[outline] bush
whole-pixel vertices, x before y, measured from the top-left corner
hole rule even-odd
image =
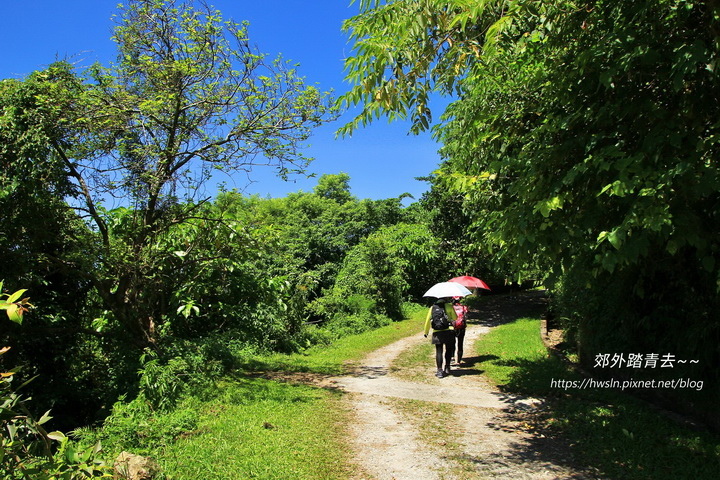
[[[402,304],[402,310],[404,318],[411,318],[415,316],[419,312],[427,312],[427,307],[423,305],[416,303],[410,302],[406,302]]]
[[[720,330],[718,323],[720,308],[713,286],[687,277],[702,278],[703,272],[689,267],[684,269],[678,264],[674,276],[667,276],[664,265],[653,266],[651,261],[641,265],[622,266],[611,273],[605,271],[591,277],[589,269],[580,267],[579,260],[576,267],[566,270],[554,296],[554,309],[566,334],[566,340],[576,346],[582,363],[597,376],[630,377],[636,380],[662,380],[685,378],[702,381],[706,387],[699,391],[679,389],[653,392],[658,396],[667,397],[668,407],[695,415],[719,428],[720,422],[716,412],[717,396],[720,392],[716,367],[720,354],[717,348],[717,340]],[[679,361],[671,368],[595,368],[596,355],[624,355],[625,360],[630,353],[643,355],[651,354],[671,356]],[[655,262],[661,265],[660,256],[655,256]],[[665,264],[673,260],[665,257]]]
[[[348,315],[338,314],[326,325],[327,329],[339,338],[351,335],[362,333],[366,331],[378,328],[392,323],[391,319],[385,316],[366,311],[361,313]]]
[[[315,324],[305,325],[301,336],[302,338],[301,342],[304,347],[307,348],[317,345],[330,345],[333,341],[337,339],[337,335],[325,328],[323,328]]]
[[[106,418],[101,428],[94,429],[88,428],[76,429],[72,435],[84,444],[101,442],[112,449],[115,454],[125,450],[146,454],[159,447],[171,444],[179,437],[197,428],[197,411],[201,402],[193,397],[184,397],[172,410],[165,412],[160,412],[153,409],[143,394],[128,403],[122,399],[114,405],[110,416]]]
[[[465,297],[461,300],[461,304],[465,305],[470,309],[481,309],[485,300],[482,296],[476,295],[470,295]]]
[[[310,304],[308,308],[311,312],[319,316],[327,321],[338,315],[354,315],[366,312],[377,313],[377,304],[375,300],[366,295],[356,294],[346,296],[346,295],[331,293],[319,298]]]
[[[335,339],[363,332],[389,324],[392,320],[378,311],[378,304],[374,299],[366,295],[356,294],[346,296],[332,293],[316,300],[309,308],[326,320],[320,329],[316,329],[313,333],[316,340],[320,340],[320,343],[329,343],[328,339]],[[326,333],[320,333],[323,329]]]
[[[92,445],[83,450],[77,449],[63,433],[57,431],[48,433],[42,426],[51,419],[49,410],[39,420],[27,409],[25,398],[18,394],[11,384],[15,372],[7,372],[0,375],[0,429],[3,433],[0,437],[0,477],[7,480],[19,479],[52,480],[59,478],[69,479],[80,479],[107,476],[109,469],[99,458],[100,448],[99,444]],[[0,355],[4,354],[9,348],[0,348]]]

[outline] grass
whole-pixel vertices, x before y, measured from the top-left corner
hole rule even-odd
[[[574,379],[581,378],[570,372],[557,358],[549,355],[540,338],[539,320],[524,318],[498,327],[479,339],[475,346],[477,354],[482,361],[477,366],[490,379],[496,384],[506,390],[518,393],[525,393],[545,396],[557,393],[556,389],[551,389],[550,379]]]
[[[357,467],[353,465],[346,427],[351,421],[347,405],[339,393],[306,385],[298,385],[245,375],[254,371],[280,371],[340,374],[369,352],[401,338],[422,332],[422,321],[417,313],[413,318],[295,355],[267,355],[245,360],[243,371],[234,378],[227,378],[204,400],[193,403],[198,427],[148,454],[160,461],[167,479],[175,480],[294,479],[340,479],[357,477]],[[604,478],[673,480],[715,478],[720,465],[720,440],[717,436],[683,427],[665,418],[637,399],[606,390],[564,390],[550,385],[553,379],[573,380],[580,379],[555,357],[547,355],[539,337],[539,319],[520,319],[493,329],[473,346],[479,362],[475,365],[503,390],[545,397],[548,408],[539,413],[534,423],[536,433],[567,438],[572,447],[574,460],[581,465],[593,468]],[[421,436],[430,438],[447,427],[428,421],[430,406],[423,402],[399,401],[399,408],[413,418],[422,417]],[[401,361],[430,378],[432,370],[431,345],[427,342],[401,357]]]
[[[320,374],[335,375],[344,373],[348,368],[368,353],[383,346],[422,330],[422,324],[418,321],[419,316],[415,314],[412,318],[390,324],[381,328],[360,334],[342,338],[327,346],[316,346],[303,352],[289,355],[283,354],[274,354],[264,355],[245,360],[242,366],[245,370],[258,371],[311,372]]]
[[[198,427],[177,440],[149,454],[159,461],[167,478],[173,480],[302,479],[342,479],[352,477],[358,467],[353,464],[347,440],[349,434],[346,428],[350,421],[346,404],[339,393],[316,387],[286,383],[246,374],[259,371],[306,372],[329,375],[341,374],[369,352],[421,330],[421,325],[415,315],[409,319],[358,335],[341,339],[329,346],[314,348],[302,353],[291,355],[268,355],[245,359],[242,370],[235,379],[226,379],[198,409]]]
[[[302,385],[296,385],[261,379],[245,379],[220,385],[222,392],[217,399],[205,405],[198,431],[172,444],[163,451],[161,459],[166,474],[175,479],[223,480],[228,479],[347,479],[352,470],[344,440],[346,433],[343,426],[349,422],[343,420],[346,413],[338,393]]]
[[[453,452],[461,451],[462,445],[457,439],[457,422],[454,418],[454,409],[452,405],[442,403],[403,399],[392,399],[393,403],[407,421],[411,421],[417,429],[421,443],[428,446],[436,453],[442,457],[452,455],[457,465],[444,469],[440,476],[442,478],[467,478],[470,473],[474,471],[473,466],[467,459],[461,456],[454,456]]]
[[[539,319],[520,319],[515,322],[499,326],[478,340],[475,347],[479,355],[486,359],[478,366],[501,390],[548,397],[548,409],[536,419],[539,431],[547,435],[562,435],[572,444],[574,457],[582,464],[594,468],[605,478],[622,479],[684,480],[715,479],[720,468],[720,437],[711,433],[691,428],[672,421],[647,404],[628,395],[605,389],[563,389],[551,384],[553,380],[576,380],[581,378],[556,358],[545,353],[539,337]]]
[[[433,383],[436,369],[435,358],[435,348],[428,340],[413,348],[407,349],[400,353],[392,363],[391,370],[398,378],[409,381],[423,383]]]

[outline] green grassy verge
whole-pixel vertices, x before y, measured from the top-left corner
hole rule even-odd
[[[390,368],[394,375],[403,380],[421,383],[432,383],[437,380],[434,375],[436,370],[435,361],[435,349],[430,340],[426,340],[413,348],[407,349],[401,352],[393,362]]]
[[[165,473],[172,479],[228,480],[233,479],[348,479],[352,470],[344,440],[346,436],[343,426],[348,422],[340,421],[346,413],[337,393],[302,385],[295,385],[262,379],[246,379],[220,385],[221,395],[215,400],[204,405],[198,430],[167,447],[158,455]]]
[[[411,318],[360,334],[342,338],[329,345],[317,346],[300,353],[288,355],[284,354],[272,354],[243,359],[242,368],[251,371],[272,371],[305,372],[334,375],[343,373],[348,367],[371,351],[422,330],[422,321],[419,316],[425,312],[416,312]]]
[[[619,392],[605,389],[563,389],[550,385],[553,380],[577,380],[581,378],[556,358],[546,353],[539,336],[539,319],[522,319],[498,327],[477,341],[475,348],[483,360],[478,367],[504,391],[548,397],[548,409],[538,417],[538,429],[543,434],[565,436],[573,447],[573,453],[580,463],[597,469],[603,477],[616,479],[691,480],[716,478],[720,468],[720,437],[676,423],[641,401]]]
[[[218,386],[212,397],[196,407],[199,419],[197,428],[164,447],[148,453],[159,461],[167,478],[175,480],[301,479],[340,479],[352,477],[356,468],[351,461],[347,430],[349,413],[340,393],[310,386],[290,384],[262,378],[252,378],[241,372],[236,379],[227,379]],[[314,348],[300,354],[260,356],[244,360],[243,372],[266,371],[309,372],[320,374],[339,374],[369,352],[420,330],[421,324],[415,314],[412,319],[394,323],[376,330],[342,339],[329,346]]]

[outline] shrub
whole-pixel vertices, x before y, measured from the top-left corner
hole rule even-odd
[[[481,309],[485,300],[482,296],[476,295],[470,295],[465,297],[461,300],[461,304],[465,305],[471,309]]]
[[[338,338],[361,333],[390,324],[392,320],[385,316],[366,311],[360,313],[348,315],[339,314],[332,318],[330,322],[326,325],[327,329],[335,334]]]
[[[327,329],[314,324],[304,326],[301,343],[306,348],[316,345],[330,345],[337,337],[334,333]]]
[[[402,310],[404,318],[411,318],[415,316],[419,312],[426,312],[428,308],[423,305],[416,303],[410,302],[406,302],[402,304]]]
[[[197,410],[199,406],[199,401],[192,397],[185,397],[171,410],[164,412],[154,410],[144,395],[140,395],[129,403],[122,399],[113,406],[111,415],[106,418],[101,428],[82,428],[74,431],[73,435],[84,444],[100,442],[109,446],[117,453],[123,450],[138,452],[145,454],[158,447],[169,445],[182,435],[197,429]]]
[[[100,445],[96,444],[80,450],[61,432],[46,432],[43,425],[51,419],[49,410],[39,420],[27,409],[25,398],[18,394],[11,384],[16,372],[8,372],[0,374],[0,429],[3,433],[0,437],[0,477],[7,480],[18,479],[53,480],[61,478],[70,480],[99,477],[108,477],[109,468],[99,459]],[[0,355],[6,353],[10,348],[0,348]]]

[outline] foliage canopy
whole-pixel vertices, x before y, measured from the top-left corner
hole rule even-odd
[[[219,13],[206,6],[196,7],[190,2],[136,0],[123,7],[113,35],[118,47],[117,61],[109,66],[94,65],[84,74],[75,73],[68,63],[59,62],[23,81],[4,80],[2,84],[3,156],[9,163],[3,196],[31,208],[35,192],[53,197],[57,216],[64,215],[63,197],[69,197],[77,216],[89,224],[94,234],[78,241],[88,258],[69,267],[90,284],[112,316],[136,345],[153,344],[167,307],[163,292],[188,279],[162,274],[162,265],[173,262],[172,252],[163,249],[169,230],[197,215],[199,206],[206,201],[204,186],[216,173],[248,172],[257,165],[274,166],[282,177],[304,171],[309,161],[300,149],[313,128],[332,117],[333,111],[325,95],[308,85],[281,59],[269,60],[251,45],[245,24],[223,21]],[[102,205],[118,198],[124,206],[108,212]],[[21,186],[22,176],[32,176],[29,186]]]
[[[360,2],[361,13],[344,24],[356,46],[355,55],[347,61],[348,78],[357,85],[341,101],[364,108],[340,133],[347,133],[380,116],[413,118],[415,130],[429,127],[427,103],[430,92],[452,93],[457,99],[443,114],[444,123],[435,128],[445,161],[432,180],[436,196],[461,198],[476,242],[523,270],[537,273],[560,294],[561,314],[580,327],[579,341],[588,362],[597,350],[667,349],[675,353],[701,356],[705,375],[718,360],[720,261],[720,171],[717,162],[719,80],[717,72],[720,12],[714,3],[684,0],[621,2],[552,0],[548,1],[371,0]]]

